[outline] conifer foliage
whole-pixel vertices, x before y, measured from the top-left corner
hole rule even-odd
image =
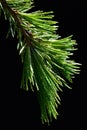
[[[79,73],[79,66],[80,64],[75,62],[75,61],[70,59],[71,55],[73,55],[73,51],[76,50],[76,41],[72,40],[72,36],[69,36],[65,38],[61,38],[57,33],[56,35],[56,31],[58,28],[56,24],[57,22],[53,20],[54,15],[52,11],[48,12],[44,12],[40,10],[32,12],[31,13],[31,9],[34,7],[33,0],[0,0],[0,12],[3,12],[5,17],[9,22],[9,29],[7,33],[7,37],[11,33],[13,37],[16,35],[18,40],[17,48],[21,57],[21,59],[23,66],[22,78],[21,79],[20,88],[21,88],[27,91],[32,88],[32,91],[37,90],[37,95],[41,110],[41,117],[42,123],[46,123],[45,122],[49,123],[52,119],[53,118],[57,119],[58,111],[57,111],[61,100],[60,99],[59,93],[62,92],[62,87],[66,87],[70,88],[69,82],[73,83],[72,82],[72,77],[73,79],[74,75]]]

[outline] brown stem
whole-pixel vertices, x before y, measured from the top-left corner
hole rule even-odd
[[[26,40],[27,45],[29,45],[30,47],[31,43],[30,40],[32,36],[32,34],[30,33],[21,26],[21,21],[17,14],[17,11],[15,11],[11,8],[10,7],[7,3],[6,0],[0,0],[1,4],[2,4],[3,8],[8,10],[14,19],[21,31],[21,32],[24,36],[24,37]]]

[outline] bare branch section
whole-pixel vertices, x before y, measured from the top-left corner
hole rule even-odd
[[[18,27],[20,28],[21,32],[24,36],[26,42],[27,43],[25,44],[30,46],[31,44],[31,40],[30,40],[32,36],[31,32],[30,34],[29,31],[25,30],[21,25],[21,19],[18,17],[17,10],[14,10],[11,8],[10,7],[6,1],[7,0],[0,0],[1,3],[4,9],[7,9],[14,19],[17,24]]]

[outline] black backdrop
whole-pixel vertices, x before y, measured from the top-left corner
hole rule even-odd
[[[36,96],[36,94],[31,92],[32,91],[26,92],[19,89],[21,76],[22,67],[19,55],[17,49],[16,50],[17,41],[14,37],[14,39],[10,36],[7,40],[5,36],[8,28],[8,22],[4,20],[3,19],[3,15],[0,19],[0,97],[1,103],[0,107],[1,111],[0,112],[1,124],[3,124],[3,128],[5,126],[11,128],[19,128],[19,129],[23,128],[24,130],[31,129],[57,129],[61,130],[66,129],[76,129],[80,128],[84,129],[86,125],[86,89],[87,83],[86,85],[87,73],[87,55],[86,44],[87,31],[86,33],[87,27],[87,12],[86,3],[82,2],[77,2],[76,4],[75,0],[71,1],[55,0],[35,0],[35,5],[37,6],[33,9],[35,10],[42,9],[40,10],[48,11],[53,10],[55,15],[54,20],[58,21],[59,23],[58,24],[59,28],[57,32],[61,37],[65,37],[71,35],[73,35],[73,39],[77,40],[78,45],[78,49],[74,54],[74,59],[78,62],[82,64],[81,68],[81,72],[80,75],[76,75],[76,79],[75,77],[72,87],[74,88],[72,90],[64,89],[64,91],[61,95],[61,105],[59,108],[59,116],[57,120],[53,120],[53,121],[50,126],[44,125],[41,124],[40,117],[40,112],[38,102]]]

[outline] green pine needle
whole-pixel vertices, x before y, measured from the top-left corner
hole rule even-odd
[[[73,52],[77,49],[76,46],[77,44],[75,40],[72,40],[72,36],[69,36],[65,38],[61,38],[57,33],[56,35],[56,29],[57,31],[58,27],[56,24],[59,22],[53,21],[54,16],[52,11],[48,12],[38,11],[32,12],[29,10],[33,7],[33,1],[31,0],[0,0],[0,12],[3,10],[6,19],[9,20],[9,30],[7,34],[11,33],[13,37],[16,35],[18,40],[17,50],[19,51],[19,55],[21,56],[21,59],[23,66],[22,78],[21,83],[21,89],[23,89],[27,91],[31,88],[33,92],[34,91],[36,86],[37,91],[37,95],[41,110],[41,117],[42,123],[46,123],[45,122],[49,123],[52,119],[53,118],[57,119],[58,113],[58,105],[59,107],[61,101],[59,92],[62,92],[62,88],[65,87],[71,88],[68,82],[72,82],[74,80],[72,80],[75,74],[79,74],[80,68],[80,64],[75,62],[74,60],[71,60],[71,55],[73,55]],[[30,11],[28,14],[26,11]]]

